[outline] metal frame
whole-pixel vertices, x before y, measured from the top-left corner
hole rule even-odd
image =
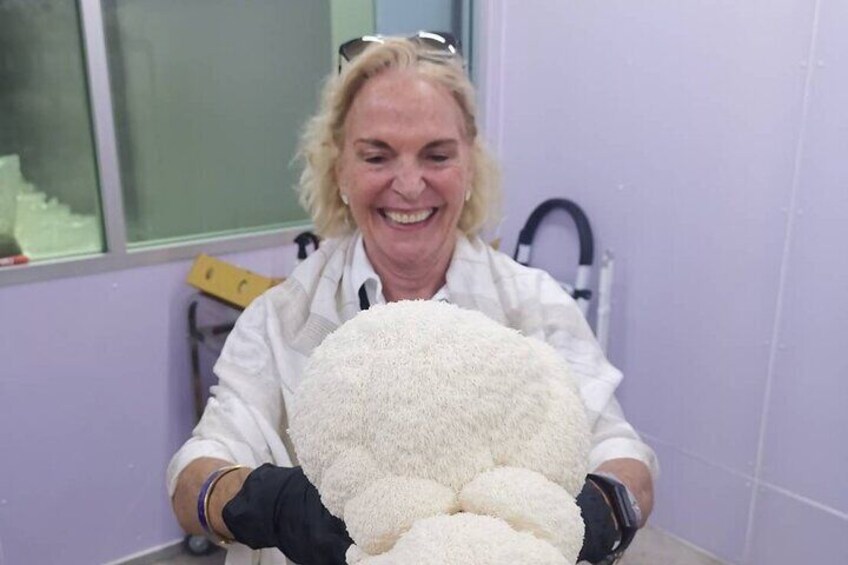
[[[250,233],[220,236],[208,235],[177,243],[153,243],[134,249],[129,248],[127,242],[119,159],[116,137],[105,33],[101,0],[78,0],[87,84],[93,130],[93,138],[99,182],[105,251],[101,254],[82,256],[71,256],[24,265],[0,268],[0,287],[31,282],[94,274],[191,258],[201,252],[220,254],[275,247],[292,244],[297,234],[312,227],[309,222],[301,222],[278,228],[259,228]]]
[[[503,129],[501,104],[502,96],[502,73],[501,64],[503,59],[504,33],[504,7],[501,0],[471,2],[471,30],[473,47],[474,71],[474,79],[478,95],[479,121],[482,125],[490,147],[496,156],[500,158],[503,143],[502,136]]]
[[[97,162],[104,233],[107,253],[125,254],[127,245],[122,197],[122,189],[117,146],[104,24],[102,14],[102,4],[100,0],[79,0],[79,5],[91,114],[93,125],[95,151]]]
[[[108,252],[92,256],[72,256],[15,267],[4,267],[0,272],[0,287],[18,284],[76,276],[82,276],[193,258],[200,253],[223,254],[277,247],[293,244],[296,236],[303,231],[311,228],[311,224],[306,223],[279,229],[253,232],[249,234],[221,237],[198,238],[186,243],[162,245],[136,250],[126,250],[122,253],[114,253]]]

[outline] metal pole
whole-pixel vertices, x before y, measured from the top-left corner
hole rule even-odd
[[[99,177],[103,224],[107,253],[115,255],[124,255],[127,251],[126,231],[120,170],[115,130],[111,86],[101,0],[79,0],[78,4],[80,9],[90,105],[94,128],[94,139]]]

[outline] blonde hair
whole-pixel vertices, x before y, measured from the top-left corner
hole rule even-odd
[[[387,70],[413,70],[449,91],[461,110],[465,132],[471,144],[471,160],[472,176],[469,199],[463,206],[458,227],[466,235],[475,235],[492,219],[500,202],[499,174],[495,163],[478,133],[474,89],[463,68],[459,56],[447,57],[403,38],[387,38],[384,43],[371,45],[342,70],[341,74],[330,76],[324,87],[319,112],[308,121],[301,137],[298,156],[305,164],[297,189],[302,205],[311,215],[316,232],[323,237],[332,237],[351,232],[355,224],[348,207],[342,202],[335,173],[343,142],[345,120],[355,98],[367,80]]]

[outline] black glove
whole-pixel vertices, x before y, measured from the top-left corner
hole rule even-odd
[[[611,554],[614,547],[620,536],[610,507],[601,491],[588,479],[576,499],[576,504],[580,507],[585,525],[584,543],[577,561],[587,561],[591,563],[599,563]]]
[[[223,509],[223,520],[237,541],[255,549],[275,546],[282,551],[286,557],[301,565],[345,565],[345,552],[353,542],[348,535],[343,521],[333,516],[322,504],[317,490],[304,475],[300,467],[286,468],[265,464],[251,472],[240,491]]]

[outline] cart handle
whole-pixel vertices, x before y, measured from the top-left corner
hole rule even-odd
[[[588,287],[594,252],[594,239],[588,218],[584,212],[577,204],[570,200],[559,198],[543,201],[531,214],[520,232],[515,252],[513,258],[522,265],[528,266],[530,262],[532,244],[537,230],[543,219],[551,212],[556,209],[565,210],[573,220],[577,228],[580,251],[577,273],[577,279],[573,287],[567,289],[576,301],[585,315],[588,310],[588,302],[591,298],[592,292]]]
[[[578,234],[580,248],[579,265],[584,266],[593,265],[594,245],[592,230],[588,218],[582,209],[574,202],[566,199],[556,198],[544,201],[533,211],[519,234],[518,243],[513,258],[523,265],[528,266],[530,258],[530,250],[537,230],[543,219],[552,211],[556,209],[566,210],[575,223]]]

